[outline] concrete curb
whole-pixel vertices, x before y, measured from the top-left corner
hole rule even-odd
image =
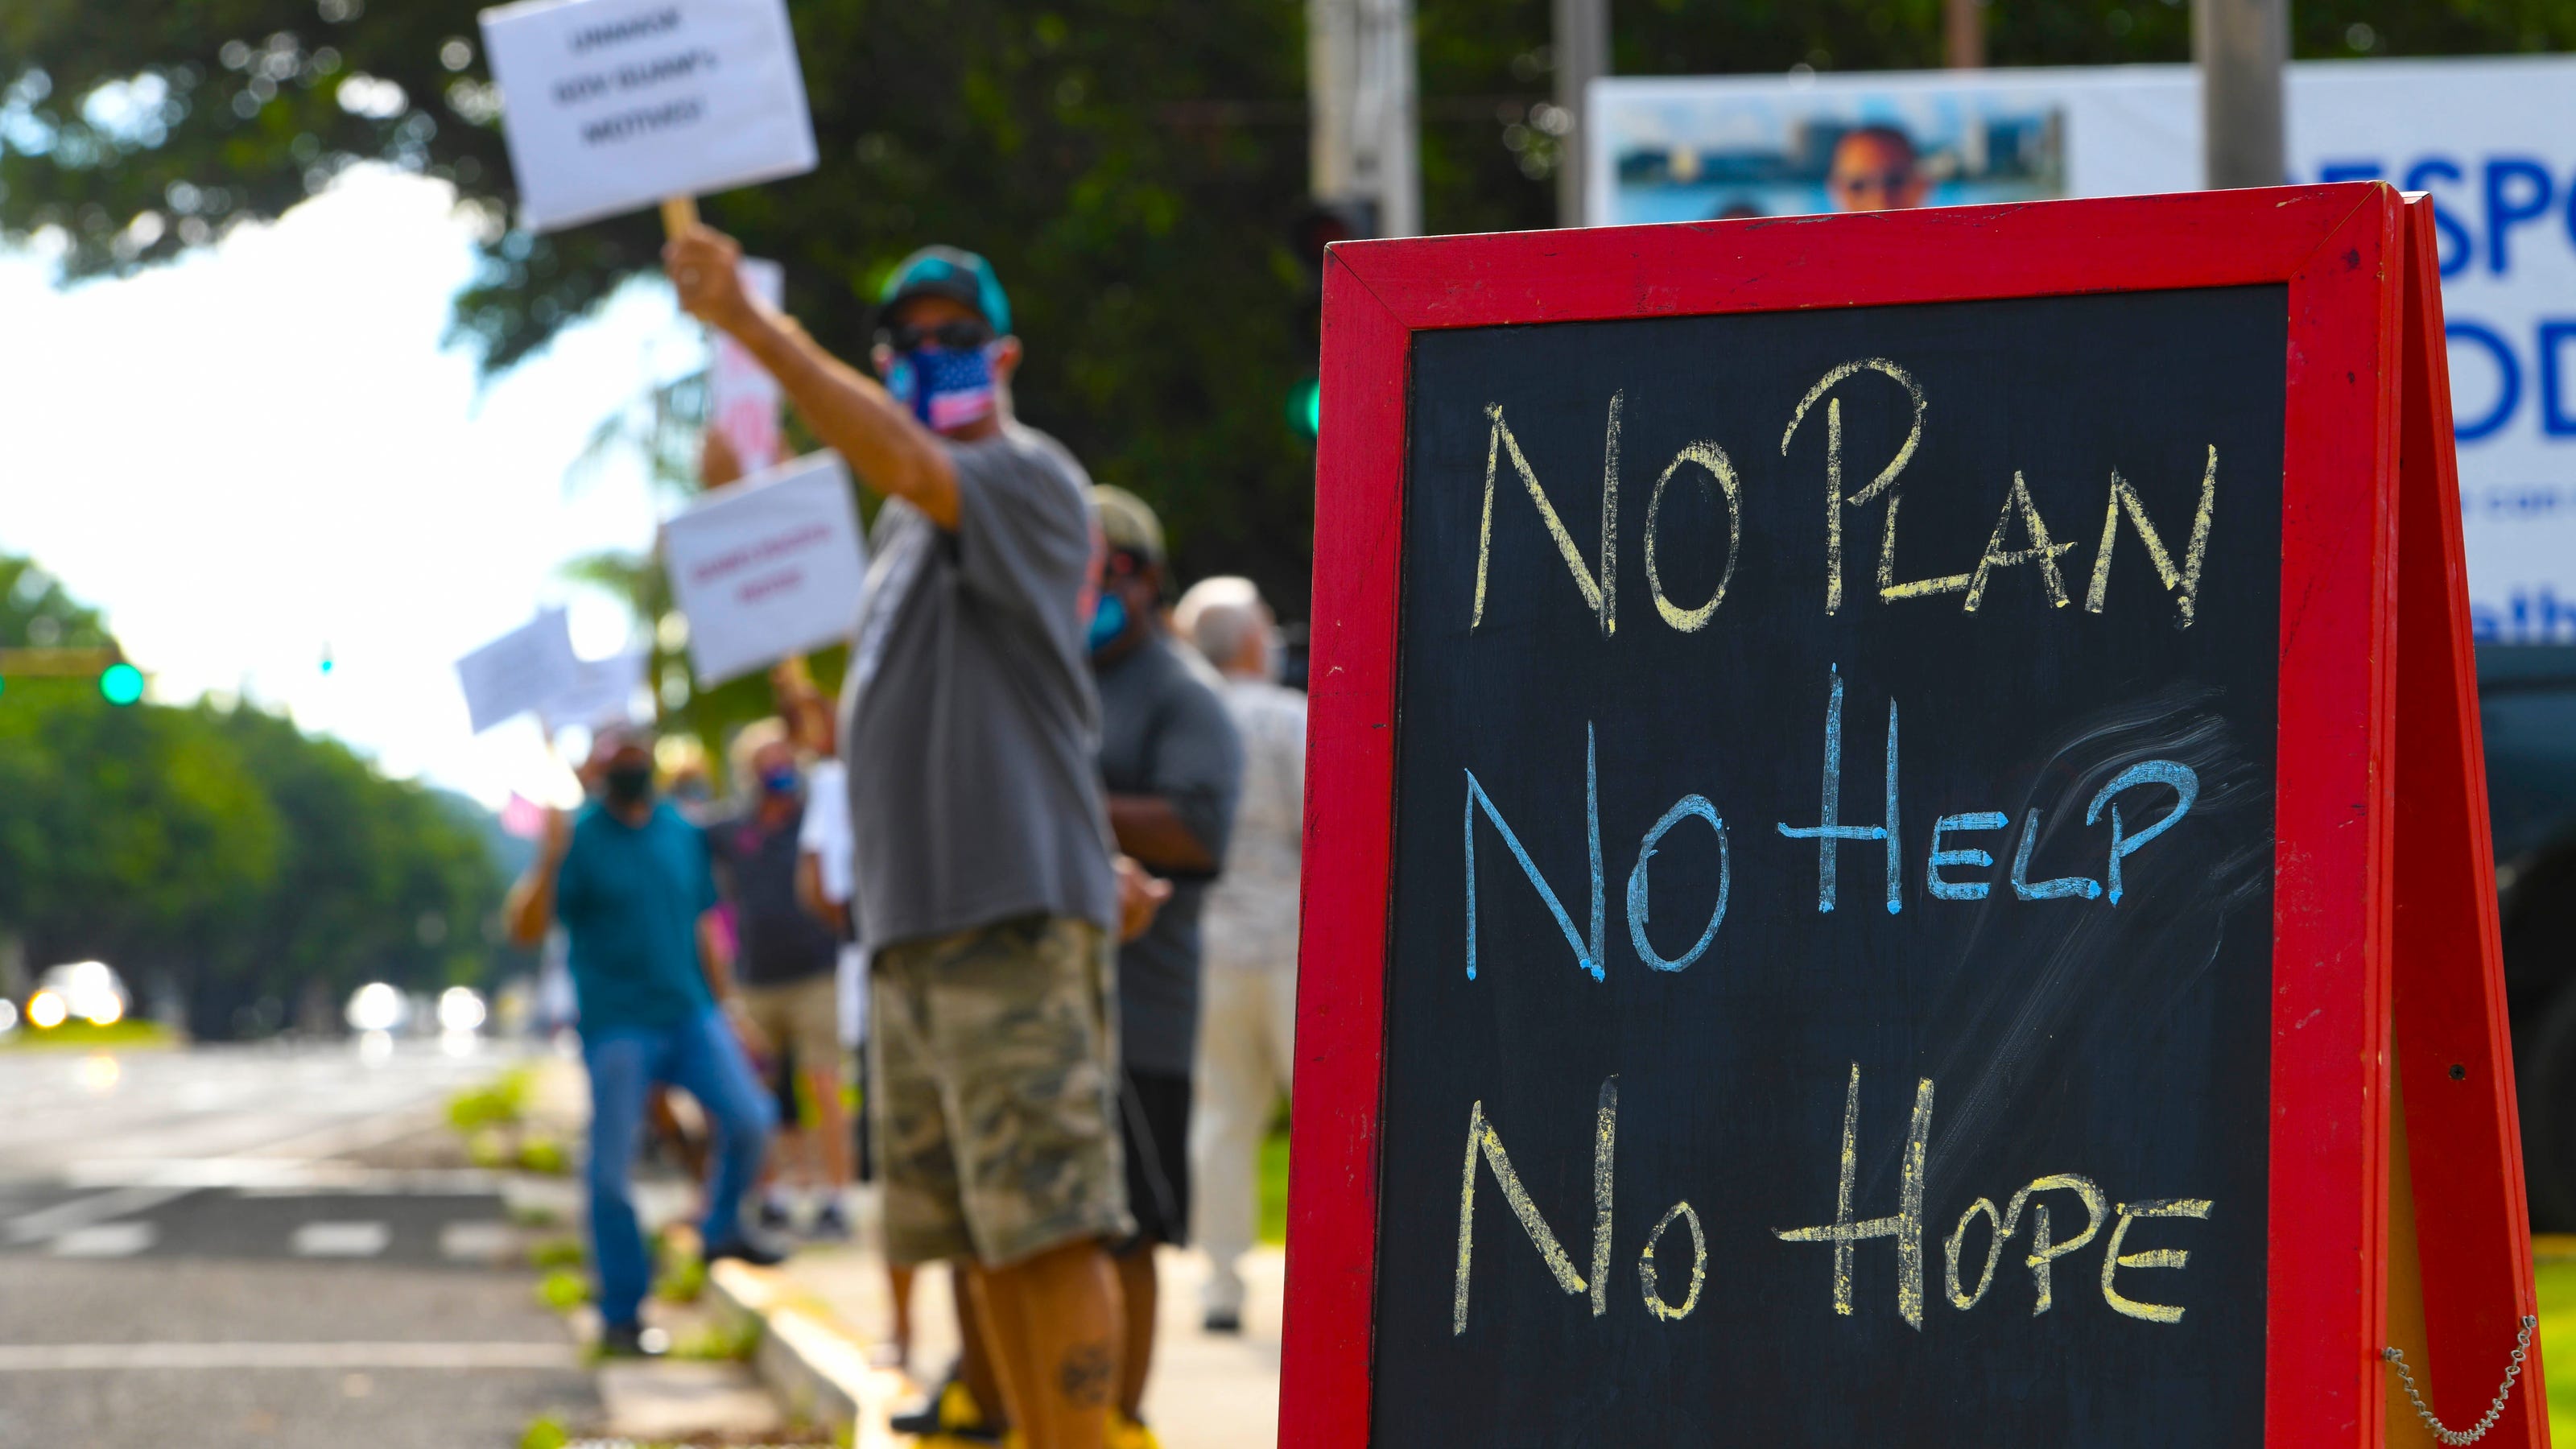
[[[720,1310],[759,1320],[763,1328],[752,1367],[791,1417],[852,1430],[855,1449],[876,1449],[893,1443],[883,1429],[886,1407],[902,1386],[900,1375],[870,1365],[866,1340],[783,1273],[722,1259],[708,1269],[708,1293]]]

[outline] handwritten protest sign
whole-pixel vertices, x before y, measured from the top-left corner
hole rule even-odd
[[[714,334],[709,369],[709,414],[711,425],[725,437],[746,473],[774,467],[782,459],[783,445],[780,424],[781,391],[776,381],[744,346],[719,330]],[[783,304],[783,267],[774,261],[744,258],[738,268],[746,291],[775,307]]]
[[[703,499],[670,521],[664,536],[665,561],[675,600],[689,622],[691,661],[701,686],[709,686],[843,638],[855,614],[864,570],[864,549],[846,470],[836,454],[824,452],[801,458]]]
[[[479,733],[524,712],[543,709],[575,680],[579,666],[570,640],[565,611],[558,607],[541,610],[535,619],[464,656],[455,666],[466,697],[472,731]]]
[[[562,691],[539,707],[542,718],[550,729],[591,728],[628,722],[632,717],[635,696],[643,684],[648,657],[643,651],[634,651],[596,660],[579,660],[571,680]]]
[[[530,0],[481,13],[487,54],[503,95],[506,139],[520,193],[522,224],[541,232],[652,206],[661,198],[692,195],[810,171],[818,163],[812,128],[783,0]]]

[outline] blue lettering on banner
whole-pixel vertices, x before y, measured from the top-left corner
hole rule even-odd
[[[2454,416],[2454,429],[2457,440],[2464,443],[2475,442],[2497,433],[2509,421],[2517,405],[2521,389],[2520,367],[2514,352],[2502,337],[2482,324],[2461,320],[2446,322],[2446,339],[2454,344],[2465,340],[2485,349],[2494,360],[2499,380],[2495,400],[2488,413],[2474,420]]]
[[[2500,276],[2508,270],[2508,237],[2512,228],[2538,220],[2550,210],[2554,192],[2552,176],[2540,162],[2523,157],[2501,157],[2489,160],[2484,167],[2484,194],[2490,271]],[[2510,182],[2524,183],[2520,201],[2509,198]]]
[[[2576,412],[2571,412],[2563,385],[2562,349],[2576,340],[2576,320],[2552,319],[2541,322],[2538,331],[2538,390],[2543,432],[2550,437],[2576,437]]]

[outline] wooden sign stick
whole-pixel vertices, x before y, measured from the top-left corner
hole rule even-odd
[[[660,204],[660,211],[667,236],[675,238],[699,223],[698,209],[693,196],[683,195],[663,199]]]

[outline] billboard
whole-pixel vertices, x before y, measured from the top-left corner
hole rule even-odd
[[[2291,66],[2287,90],[2291,182],[2383,178],[2437,198],[2474,628],[2482,641],[2576,643],[2576,56],[2491,59],[2308,62]],[[1588,221],[1626,224],[2187,190],[2201,185],[2198,77],[2188,65],[2068,69],[1600,80],[1589,94]]]

